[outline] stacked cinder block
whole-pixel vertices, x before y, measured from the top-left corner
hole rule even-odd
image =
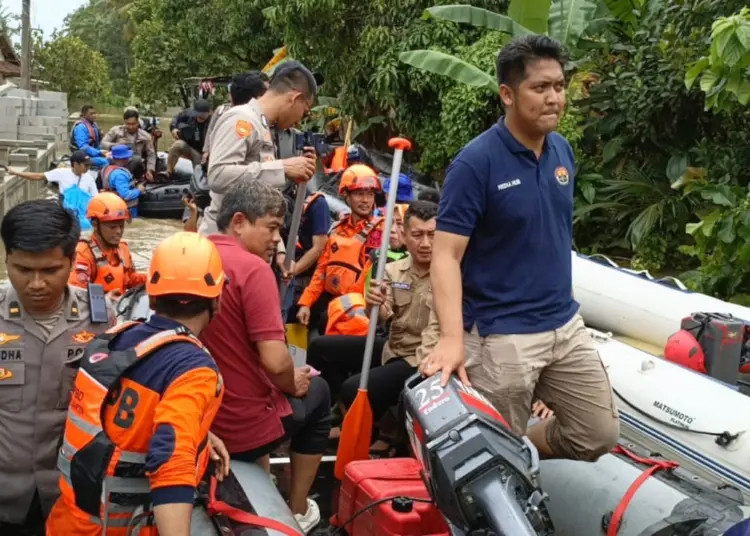
[[[68,107],[66,93],[44,91],[39,91],[37,95],[29,91],[14,87],[5,86],[0,92],[0,139],[15,139],[23,141],[45,140],[64,145],[68,138],[67,125]]]

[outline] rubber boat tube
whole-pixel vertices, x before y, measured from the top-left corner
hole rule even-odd
[[[175,168],[172,180],[166,183],[145,183],[145,191],[139,198],[138,210],[139,216],[163,219],[181,219],[185,208],[182,200],[184,193],[190,186],[190,182],[193,176],[193,166],[190,160],[180,158]]]
[[[655,279],[646,271],[635,271],[620,267],[604,256],[585,256],[574,253],[572,261],[574,298],[581,304],[580,312],[587,326],[633,338],[663,348],[669,336],[680,330],[681,320],[695,312],[711,312],[726,313],[750,322],[750,308],[720,300],[716,298],[687,290],[684,284],[674,278]]]
[[[590,330],[596,341],[599,354],[608,372],[620,415],[622,436],[657,452],[707,479],[732,485],[750,499],[750,398],[730,387],[709,377],[656,357],[613,339],[607,334]]]
[[[750,511],[743,503],[740,495],[732,490],[721,490],[715,485],[681,468],[667,472],[659,471],[650,476],[635,492],[620,522],[618,536],[672,536],[676,534],[699,534],[703,536],[718,536],[747,517]],[[540,481],[543,491],[549,495],[547,506],[558,536],[583,536],[607,534],[612,515],[628,492],[630,487],[648,467],[636,463],[624,454],[607,454],[594,463],[565,460],[546,460],[541,462]],[[640,457],[649,457],[649,452],[626,442],[621,445]]]

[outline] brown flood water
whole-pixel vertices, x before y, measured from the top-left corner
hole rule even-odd
[[[124,238],[131,250],[134,264],[138,271],[147,271],[153,249],[165,238],[177,231],[182,230],[182,222],[178,220],[139,218],[126,226]],[[0,285],[7,283],[4,247],[0,241]],[[51,198],[55,195],[50,193]]]

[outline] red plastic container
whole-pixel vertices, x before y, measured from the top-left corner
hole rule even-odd
[[[391,497],[400,496],[430,499],[429,495],[420,475],[421,467],[417,460],[410,458],[395,458],[384,460],[371,460],[351,462],[347,465],[340,490],[337,514],[332,521],[336,525],[343,523],[360,510],[373,502]],[[434,504],[418,502],[412,503],[412,511],[403,513],[395,511],[390,500],[369,509],[344,528],[351,536],[449,536],[448,527]]]

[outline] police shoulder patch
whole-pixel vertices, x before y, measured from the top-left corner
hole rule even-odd
[[[237,120],[235,124],[235,131],[237,135],[241,138],[247,138],[253,131],[253,126],[248,121],[242,120]]]

